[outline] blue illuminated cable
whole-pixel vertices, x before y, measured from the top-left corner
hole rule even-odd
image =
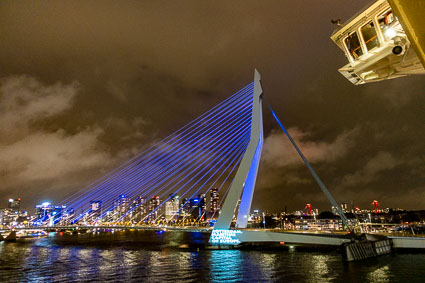
[[[243,154],[245,151],[249,142],[249,140],[247,140],[241,147],[239,150],[240,151],[235,152],[235,156],[229,161],[227,166],[224,170],[223,173],[218,177],[219,179],[228,168],[236,159],[240,160],[242,158]],[[144,204],[145,203],[142,203],[130,209],[127,214],[121,217],[122,218],[124,217],[133,211],[135,209]],[[167,199],[162,202],[164,203],[170,199],[170,197],[167,198]],[[177,192],[176,192],[172,194],[172,196],[176,195]],[[209,190],[208,188],[207,193]],[[237,162],[239,162],[239,161],[235,161]],[[233,168],[235,166],[234,164]],[[164,193],[165,195],[167,194],[165,193]]]
[[[172,170],[173,170],[177,167],[175,166],[179,166],[179,164],[174,165],[171,169]],[[157,183],[158,179],[157,178],[155,179],[152,180],[153,183]],[[198,153],[199,152],[196,152],[192,154],[192,155],[196,156]],[[203,151],[208,150],[206,151],[210,151],[210,150],[208,147],[207,149],[203,149]],[[191,156],[186,157],[188,158]],[[145,186],[148,187],[150,186]],[[152,188],[151,189],[152,191]]]
[[[78,209],[77,207],[76,209]],[[84,215],[84,214],[83,213],[83,215]]]
[[[224,174],[233,163],[233,166],[231,170],[230,169],[230,174],[233,170],[233,169],[239,162],[243,157],[247,147],[248,147],[249,142],[249,138],[247,138],[246,141],[245,145],[240,152],[227,166],[216,179],[208,188],[205,194],[208,194],[211,189],[211,188],[216,187],[216,182],[217,184]],[[226,182],[229,175],[227,175],[225,179],[221,181],[220,187],[222,186],[224,182]],[[208,202],[206,206],[207,208],[210,202]],[[202,218],[205,213],[205,210],[202,216]]]
[[[246,90],[248,89],[248,93],[252,87],[252,83],[247,86],[239,91],[234,95],[223,102],[214,107],[196,119],[175,132],[164,139],[158,142],[153,146],[139,154],[134,157],[127,162],[112,171],[105,176],[107,176],[113,172],[114,172],[125,165],[134,160],[150,149],[154,148],[155,146],[160,144],[164,142],[166,139],[171,137],[175,138],[175,137],[180,131],[184,132],[203,121],[207,117],[212,115],[214,118],[214,110],[220,110],[219,106],[226,106],[227,102],[232,103],[232,98],[236,98],[236,101],[242,97],[246,94]],[[61,202],[64,203],[69,200],[70,196],[68,198]],[[71,197],[76,195],[78,192],[71,196]],[[87,187],[82,190],[84,190],[90,186],[87,186]],[[103,176],[100,180],[105,178]],[[91,184],[95,184],[97,182],[95,182]],[[187,128],[189,129],[184,129]]]
[[[171,155],[172,154],[165,154],[169,157],[166,159],[170,159],[172,156],[175,160],[176,158],[175,159],[176,155],[175,154]],[[158,163],[157,159],[155,162],[156,163]]]
[[[174,187],[178,185],[178,184],[183,181],[183,180],[184,179],[180,180],[180,182],[179,182],[172,187]],[[204,163],[210,159],[212,158],[210,157],[206,159],[203,163]],[[190,176],[190,174],[186,175],[189,176]],[[194,169],[197,170],[197,168]],[[169,191],[171,189],[170,187]],[[167,187],[166,185],[165,188]],[[157,191],[156,194],[158,193]],[[193,165],[192,167],[194,167]],[[185,171],[187,171],[186,169]],[[183,173],[185,173],[184,171]]]
[[[93,196],[88,196],[91,197]]]
[[[330,193],[325,185],[321,180],[313,168],[298,146],[287,131],[275,113],[272,108],[271,105],[266,102],[274,118],[290,141],[304,162],[315,180],[318,184],[322,191],[327,197],[331,204],[335,207],[337,212],[342,220],[344,224],[344,226],[349,227],[349,223],[347,218],[343,212],[339,207],[337,203],[333,197]]]
[[[202,173],[203,171],[201,170],[199,171],[198,171],[196,175],[187,181],[182,187],[182,188],[184,187],[193,180],[193,178]],[[225,155],[224,155],[221,160],[217,163],[213,163],[216,164],[213,168],[222,162],[223,159],[228,160],[229,157]],[[219,157],[223,155],[223,154],[216,156],[216,157],[213,161],[213,162],[217,162],[216,161]],[[167,192],[168,192],[174,188],[177,184],[167,190]],[[240,144],[244,140],[238,139],[240,141],[236,144]],[[202,163],[204,163],[210,159],[212,158],[210,157],[204,162]],[[212,168],[208,171],[208,172],[212,170]],[[235,152],[237,151],[237,148],[234,149],[236,149]],[[186,193],[185,191],[184,195]],[[182,179],[181,181],[183,181]],[[178,191],[180,191],[179,189]],[[204,170],[205,172],[205,169]],[[190,188],[189,189],[190,191]]]
[[[215,168],[221,163],[224,161],[224,163],[219,167],[218,168],[214,174],[220,169],[223,167],[226,162],[229,162],[229,158],[232,158],[232,156],[237,155],[238,151],[242,148],[244,148],[244,142],[242,139],[241,141],[234,145],[229,151],[234,151],[228,156],[224,155],[220,160],[216,162],[217,159],[222,156],[217,156],[212,162],[217,165],[212,167],[205,173],[203,177],[199,178],[196,182],[189,187],[186,192],[182,194],[182,198],[189,191],[201,180]],[[172,195],[176,194],[183,188],[197,177],[197,176],[201,174],[206,170],[201,170],[194,176],[181,186],[181,188],[174,192]],[[167,195],[175,186],[168,188],[168,190],[164,193],[162,194]],[[158,207],[158,208],[171,198],[171,196],[170,196],[164,200],[163,201]]]
[[[235,163],[230,171],[217,190],[217,191],[219,194],[221,190],[224,185],[227,181],[228,179],[237,169],[236,167],[238,166],[243,158],[244,154],[242,154],[239,158],[237,162]],[[230,183],[227,190],[225,194],[222,194],[222,198],[220,202],[220,206],[222,203],[222,202],[227,194],[228,190],[230,187],[232,183],[231,181]],[[213,217],[215,214],[214,212]]]
[[[189,147],[185,146],[184,150],[179,150],[179,154],[167,154],[167,157],[156,161],[155,162],[156,167],[153,168],[149,171],[144,170],[146,171],[142,172],[147,175],[150,174],[149,178],[154,176],[151,174],[155,174],[159,175],[165,169],[170,168],[165,165],[167,165],[172,161],[177,160],[181,156],[185,156],[185,152],[190,152],[200,147],[199,142],[196,143]],[[211,141],[213,136],[210,132],[210,136],[209,140]],[[217,129],[216,128],[213,132],[217,131]],[[178,150],[178,148],[175,149]]]
[[[212,157],[208,158],[201,164],[201,165],[203,164],[211,158]],[[238,137],[234,138],[230,141],[229,140],[226,144],[230,143],[231,141],[237,138]],[[189,170],[187,168],[183,173],[185,173]],[[179,184],[182,180],[181,181],[174,185],[175,186]],[[197,163],[192,166],[190,168],[194,167]],[[199,169],[199,165],[196,169],[195,167],[195,171],[198,167]],[[187,175],[190,176],[190,175],[191,174]]]
[[[88,197],[93,197],[93,195],[89,195]],[[74,205],[75,205],[75,204],[74,203]]]
[[[249,138],[247,138],[250,135],[246,135],[246,137],[242,142],[242,145],[239,150],[232,158],[224,170],[221,170],[221,172],[217,177],[214,182],[210,185],[205,193],[207,194],[210,190],[218,181],[223,175],[229,167],[233,164],[236,159],[240,158],[240,156],[244,154],[249,143]],[[189,200],[193,198],[196,194],[198,194],[201,188],[205,187],[208,183],[213,177],[226,163],[223,163],[220,167],[216,169],[216,170],[213,174],[209,175],[211,176],[201,185],[199,187],[189,198]],[[196,183],[193,186],[187,190],[183,195],[184,195],[191,190],[191,189]],[[183,204],[183,208],[185,206],[187,202]]]
[[[187,159],[191,157],[191,156],[195,156],[205,150],[201,149],[199,153],[199,150],[191,153],[190,155],[187,155],[183,158]],[[149,176],[152,177],[153,177],[150,182],[157,183],[158,179],[163,177],[160,175],[155,177],[155,175],[153,176]],[[171,168],[169,167],[165,168],[168,170],[175,170],[177,166],[181,166],[177,163],[177,164],[172,163],[171,165],[175,164]],[[138,181],[140,182],[136,185],[142,185],[148,187],[150,186],[146,186],[150,183],[146,183],[140,184],[142,182]],[[165,171],[161,171],[162,174]],[[214,139],[210,139],[211,141]]]
[[[222,170],[221,174],[217,176],[217,177],[210,187],[208,185],[209,188],[215,184],[222,176],[228,168],[233,162],[240,154],[244,153],[249,142],[249,140],[245,138],[242,142],[242,146],[239,148],[241,149],[232,159],[228,164],[224,170]],[[193,198],[196,194],[198,194],[201,188],[205,187],[208,183],[213,177],[224,165],[223,163],[219,168],[217,168],[215,172],[212,174],[210,176],[193,194],[189,197],[189,200]],[[191,189],[190,187],[183,195],[186,195]],[[207,189],[206,194],[209,190],[211,189]],[[193,187],[196,183],[192,186]]]
[[[113,201],[108,201],[108,204],[112,202]],[[101,216],[102,218],[106,212]],[[192,166],[193,168],[196,164]],[[188,170],[187,168],[186,171]],[[108,205],[107,207],[109,207]],[[217,143],[217,142],[216,141],[216,143]],[[198,167],[199,167],[199,166],[198,165]],[[177,185],[177,184],[176,183],[176,185]]]
[[[185,132],[190,128],[198,124],[199,122],[212,115],[214,112],[227,104],[232,103],[232,100],[239,99],[245,95],[247,91],[253,88],[253,83],[250,83],[230,97],[226,99],[209,110],[194,120],[190,122],[165,138],[160,141],[153,146],[145,150],[118,167],[110,172],[106,175],[97,180],[90,185],[77,192],[64,200],[60,203],[65,203],[68,199],[82,191],[84,192],[86,188],[90,187],[91,185],[101,181],[103,179],[110,174],[118,170],[127,164],[133,161],[139,157],[147,151],[151,149],[160,143],[172,137],[174,138],[180,132]]]
[[[217,156],[210,162],[214,162],[217,161],[218,158],[220,160],[216,163],[219,164],[225,157],[226,159],[226,153],[230,151],[231,153],[236,147],[236,149],[241,146],[241,144],[247,141],[241,140],[240,141],[236,143],[230,148],[229,148],[223,152],[218,156]],[[205,171],[201,170],[193,176],[175,192],[177,193],[183,188],[197,177]],[[215,166],[206,171],[207,172],[200,178],[197,179],[199,180],[194,183],[182,196],[183,196],[195,185],[207,175],[211,172],[211,170],[215,168]],[[158,209],[160,208],[162,204],[161,204],[144,218],[145,219],[147,218]],[[179,184],[182,181],[178,181],[180,182],[176,184],[167,191],[168,192]],[[200,166],[207,162],[211,158],[209,158],[203,162]],[[169,199],[171,197],[168,197],[163,203]],[[217,168],[220,169],[221,167]]]

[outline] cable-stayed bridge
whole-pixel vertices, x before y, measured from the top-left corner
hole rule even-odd
[[[35,224],[41,226],[70,227],[105,227],[138,228],[167,227],[172,229],[191,228],[198,227],[204,230],[211,230],[210,243],[216,245],[235,245],[246,242],[292,242],[312,244],[339,245],[350,240],[342,236],[305,235],[289,233],[251,230],[247,228],[248,218],[251,206],[263,144],[262,93],[260,74],[255,70],[254,80],[219,104],[109,173],[61,202],[58,210],[47,211],[40,208],[41,213]],[[339,207],[269,105],[278,123],[291,141],[333,206]],[[344,224],[348,225],[345,215],[339,212]]]
[[[351,241],[351,235],[341,234],[298,233],[261,229],[248,229],[248,221],[263,144],[262,104],[263,100],[260,75],[256,70],[253,81],[208,111],[91,184],[65,199],[57,207],[46,204],[38,207],[38,217],[30,227],[3,229],[0,232],[13,231],[4,239],[0,233],[0,240],[12,240],[16,237],[16,230],[35,229],[73,229],[98,230],[125,229],[150,230],[166,229],[172,231],[202,232],[209,233],[209,243],[214,246],[234,246],[250,243],[268,243],[312,245],[317,246],[340,246]],[[297,151],[328,200],[336,209],[346,228],[350,229],[351,224],[297,145],[278,118],[269,104],[268,106],[275,119]],[[390,237],[395,248],[425,248],[425,238]]]

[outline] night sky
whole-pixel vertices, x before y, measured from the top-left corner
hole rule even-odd
[[[347,63],[344,55],[329,38],[336,26],[331,24],[331,19],[347,20],[370,1],[335,0],[307,1],[244,1],[68,1],[54,2],[0,1],[0,207],[6,206],[8,197],[22,197],[23,207],[32,211],[34,204],[47,200],[57,202],[88,184],[145,148],[193,119],[253,80],[254,68],[260,70],[264,94],[298,143],[338,202],[352,202],[362,208],[372,208],[372,200],[377,199],[382,207],[425,209],[425,76],[403,78],[355,87],[336,70]],[[281,211],[287,206],[288,211],[303,209],[308,202],[320,210],[329,210],[330,205],[268,111],[264,107],[265,144],[252,208]]]

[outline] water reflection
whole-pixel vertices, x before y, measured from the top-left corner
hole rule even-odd
[[[210,252],[210,257],[209,264],[211,269],[210,276],[211,280],[215,282],[221,282],[225,280],[229,282],[236,282],[243,275],[241,271],[243,264],[243,259],[241,255],[241,251],[237,250],[215,250]]]
[[[374,271],[370,272],[368,276],[368,280],[371,282],[390,282],[390,272],[389,267],[388,265],[377,269]]]
[[[157,236],[152,234],[139,234],[137,236],[138,245],[131,242],[122,243],[119,237],[112,240],[113,245],[97,244],[90,241],[84,245],[79,242],[74,244],[58,242],[51,238],[33,240],[22,243],[0,243],[0,282],[44,282],[102,281],[117,282],[151,281],[158,282],[168,281],[183,282],[209,281],[218,282],[253,282],[338,282],[345,281],[366,282],[371,281],[380,282],[393,281],[400,277],[407,282],[416,282],[425,281],[424,254],[384,256],[360,262],[343,263],[339,252],[304,252],[296,250],[294,252],[266,250],[224,250],[182,249],[176,248],[184,237],[178,234]],[[152,236],[159,241],[159,247],[152,242]]]

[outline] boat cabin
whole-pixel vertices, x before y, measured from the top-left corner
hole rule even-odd
[[[348,64],[339,69],[339,72],[355,85],[400,77],[413,74],[425,74],[425,70],[411,45],[409,40],[398,19],[394,14],[389,3],[385,0],[379,0],[365,8],[339,27],[330,37],[345,54],[348,60]]]

